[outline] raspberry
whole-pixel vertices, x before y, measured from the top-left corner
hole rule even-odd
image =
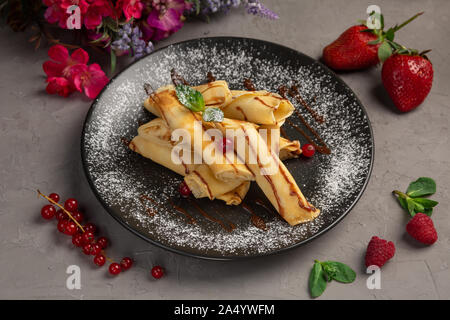
[[[407,231],[409,235],[418,241],[425,244],[430,245],[436,242],[438,238],[436,230],[435,230],[433,222],[430,217],[422,213],[417,213],[409,222],[406,227],[406,231]]]
[[[366,268],[372,265],[376,265],[381,268],[386,262],[394,256],[395,252],[395,247],[393,241],[387,241],[376,236],[373,236],[368,245],[366,253],[365,260]]]

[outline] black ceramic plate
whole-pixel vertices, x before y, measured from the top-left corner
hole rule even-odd
[[[213,259],[233,259],[271,254],[299,246],[319,236],[339,222],[352,208],[361,196],[370,176],[373,158],[373,136],[367,115],[359,100],[343,81],[316,60],[289,48],[261,40],[227,37],[218,37],[186,41],[163,48],[139,60],[114,78],[93,104],[87,116],[82,137],[82,160],[88,180],[94,192],[107,211],[123,225],[136,234],[152,243],[172,251],[192,256]],[[298,110],[319,133],[333,151],[330,155],[316,154],[312,159],[300,158],[285,162],[307,199],[322,211],[320,216],[312,222],[292,227],[272,212],[257,203],[256,199],[264,199],[268,208],[272,207],[254,182],[244,202],[265,221],[268,230],[264,231],[252,225],[249,213],[239,206],[227,206],[220,201],[200,200],[199,204],[209,215],[237,227],[230,233],[220,225],[206,218],[187,200],[180,198],[177,190],[181,177],[165,168],[129,150],[122,141],[132,139],[137,133],[138,126],[154,118],[141,105],[146,96],[143,85],[148,82],[154,88],[170,83],[170,71],[173,67],[191,84],[205,83],[207,72],[212,72],[216,77],[227,81],[232,89],[243,89],[243,78],[250,78],[258,89],[275,91],[281,86],[297,83],[302,96],[326,121],[321,124],[316,122],[302,106],[293,102]],[[289,137],[306,144],[304,137],[288,125],[283,125]],[[188,223],[186,217],[175,210],[170,201],[183,208],[195,219],[197,223]],[[155,200],[141,203],[140,195],[145,195]],[[299,119],[293,116],[291,121],[304,128]],[[157,213],[149,216],[147,208]]]

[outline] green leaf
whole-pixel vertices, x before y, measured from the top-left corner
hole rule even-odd
[[[184,106],[192,111],[197,112],[205,110],[205,103],[202,94],[198,91],[194,89],[189,86],[183,85],[177,85],[175,89],[176,89],[176,94],[180,103],[184,105]]]
[[[422,198],[414,198],[414,201],[419,204],[420,204],[425,208],[431,208],[435,207],[438,203],[439,202],[430,199]]]
[[[383,42],[378,49],[378,56],[380,61],[383,62],[388,58],[391,56],[392,52],[391,46],[386,42]]]
[[[433,208],[425,208],[425,209],[422,213],[426,214],[426,215],[431,217],[433,210]]]
[[[398,200],[400,205],[404,210],[408,210],[408,207],[406,199],[401,197],[398,197]]]
[[[395,36],[395,32],[393,28],[392,28],[388,29],[388,30],[385,35],[386,37],[389,41],[393,41]]]
[[[378,43],[382,42],[382,38],[381,37],[377,38],[376,40],[374,40],[367,42],[367,44],[372,45],[378,44]]]
[[[222,122],[224,119],[224,115],[223,111],[219,108],[207,108],[203,113],[202,117],[204,121],[209,122]]]
[[[407,191],[407,195],[413,198],[434,194],[436,191],[436,184],[434,180],[430,178],[426,177],[420,177],[420,178],[413,182],[409,185]]]
[[[415,199],[411,199],[414,201],[415,205],[414,209],[415,213],[423,212],[425,210],[424,206],[419,203],[416,202]]]
[[[326,270],[330,269],[334,271],[333,275],[329,275],[332,279],[342,283],[352,283],[356,278],[356,272],[348,266],[340,262],[332,261],[326,261],[322,263],[323,268],[326,272]]]
[[[406,199],[407,205],[407,209],[411,216],[414,217],[416,213],[414,209],[415,209],[415,203],[413,199],[409,198]]]
[[[315,298],[321,295],[324,291],[326,289],[327,283],[323,269],[321,263],[318,261],[316,261],[311,271],[309,279],[309,286],[310,292],[312,297]]]

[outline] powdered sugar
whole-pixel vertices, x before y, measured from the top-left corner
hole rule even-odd
[[[150,55],[134,64],[116,78],[97,101],[86,125],[84,138],[85,164],[93,185],[106,206],[111,208],[112,213],[147,237],[169,247],[191,253],[219,257],[228,257],[268,253],[304,242],[337,220],[353,205],[364,186],[370,173],[373,146],[369,124],[365,114],[352,92],[318,64],[306,58],[300,58],[292,51],[252,40],[222,39],[218,40],[201,40],[188,44],[174,45]],[[154,89],[170,82],[170,71],[173,67],[192,84],[198,84],[206,81],[206,72],[211,71],[217,79],[227,80],[232,89],[242,89],[243,78],[251,78],[257,88],[275,91],[282,85],[297,83],[302,97],[327,121],[319,125],[300,105],[294,104],[306,119],[315,127],[332,151],[332,155],[316,155],[312,160],[298,159],[288,161],[287,166],[292,173],[308,200],[322,211],[320,216],[312,222],[293,227],[261,208],[254,208],[265,219],[268,230],[262,231],[251,224],[248,216],[240,207],[228,207],[216,200],[208,205],[238,227],[229,233],[201,216],[194,210],[188,210],[200,223],[190,224],[168,204],[168,200],[175,201],[179,198],[177,186],[182,179],[171,172],[131,152],[121,143],[121,138],[133,139],[139,124],[151,118],[142,108],[142,102],[145,98],[144,83],[150,83]],[[299,134],[285,125],[288,135],[305,143]],[[144,193],[158,203],[149,202],[142,204],[138,197]],[[157,214],[153,216],[147,214],[145,207],[151,207]],[[248,197],[259,192],[254,185]]]

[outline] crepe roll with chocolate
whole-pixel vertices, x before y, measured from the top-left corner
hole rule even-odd
[[[225,105],[221,108],[227,118],[252,122],[258,124],[277,125],[281,125],[287,117],[288,117],[293,113],[294,109],[293,105],[286,99],[285,99],[276,93],[272,93],[265,91],[232,91],[232,99],[230,103]]]
[[[170,85],[161,88],[154,93],[145,101],[144,106],[151,112],[165,120],[173,134],[177,131],[183,134],[187,135],[187,139],[190,139],[191,148],[194,152],[195,162],[199,163],[203,162],[208,164],[214,175],[217,179],[225,182],[236,181],[245,181],[254,180],[253,174],[248,169],[244,163],[238,161],[236,157],[231,157],[230,154],[218,152],[204,152],[206,148],[213,151],[217,149],[214,141],[203,128],[201,115],[188,109],[180,103],[177,97],[174,86]]]
[[[130,149],[179,174],[185,176],[185,180],[188,186],[196,198],[208,197],[212,200],[216,198],[223,200],[228,204],[233,205],[239,204],[245,196],[250,184],[248,181],[242,182],[236,181],[225,183],[216,179],[207,165],[203,164],[196,165],[183,163],[177,164],[172,161],[172,152],[173,144],[170,139],[171,135],[170,129],[162,118],[157,118],[139,127],[137,136],[133,139],[129,145]]]
[[[232,99],[232,95],[230,90],[226,81],[219,80],[211,82],[198,86],[192,87],[201,93],[204,99],[206,107],[220,107],[229,103]]]
[[[301,149],[300,142],[297,140],[292,141],[286,138],[280,136],[280,127],[276,125],[262,125],[257,129],[263,138],[266,138],[266,142],[269,149],[277,154],[281,160],[285,160],[294,158],[298,158],[301,153],[302,153]],[[275,142],[278,141],[278,144]]]
[[[308,202],[300,190],[295,180],[276,154],[272,153],[269,149],[256,128],[248,122],[229,119],[225,119],[220,123],[216,123],[217,127],[224,132],[228,129],[234,129],[239,141],[245,141],[246,146],[245,153],[239,155],[245,158],[247,165],[254,175],[258,185],[281,216],[292,226],[312,220],[318,216],[320,211]],[[242,152],[238,147],[238,152]]]

